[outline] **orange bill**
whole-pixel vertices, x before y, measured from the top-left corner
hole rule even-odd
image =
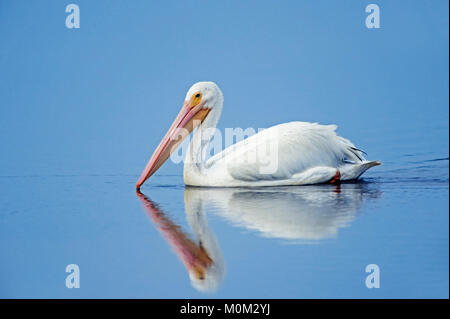
[[[204,103],[200,103],[194,106],[193,105],[192,101],[186,101],[181,110],[166,134],[154,152],[141,175],[136,185],[136,189],[139,189],[146,180],[155,173],[170,156],[187,136],[198,126],[199,126],[206,117],[210,110],[209,108],[203,108]]]

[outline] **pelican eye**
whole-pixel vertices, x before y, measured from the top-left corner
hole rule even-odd
[[[195,107],[196,106],[200,103],[202,99],[202,95],[201,92],[197,92],[192,95],[191,102],[191,107]]]

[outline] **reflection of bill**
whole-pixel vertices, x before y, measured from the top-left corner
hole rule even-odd
[[[167,241],[186,268],[192,283],[195,288],[201,291],[211,291],[215,290],[222,279],[224,274],[224,263],[222,255],[216,239],[210,230],[203,212],[195,212],[187,213],[188,221],[198,240],[197,243],[191,239],[183,232],[179,226],[172,222],[164,212],[159,209],[157,205],[139,191],[137,191],[137,195],[141,200],[148,216]]]

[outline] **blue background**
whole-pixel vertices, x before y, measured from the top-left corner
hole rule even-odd
[[[191,287],[184,268],[145,217],[133,186],[152,152],[180,108],[187,89],[198,80],[216,81],[224,93],[225,103],[219,127],[265,127],[292,120],[338,124],[338,132],[369,153],[368,158],[382,161],[385,165],[366,174],[369,191],[383,193],[377,201],[369,201],[352,225],[336,238],[319,245],[287,245],[242,231],[212,214],[210,224],[218,236],[227,261],[227,278],[214,297],[448,297],[448,88],[449,84],[448,1],[377,1],[381,11],[381,29],[366,29],[365,24],[367,1],[256,1],[76,1],[81,11],[81,29],[66,29],[65,1],[0,1],[0,210],[0,297],[206,297]],[[189,231],[183,216],[182,166],[167,162],[143,190],[175,217]],[[375,262],[387,271],[380,290],[364,288],[364,266]],[[64,288],[65,264],[78,263],[83,273],[81,290]]]

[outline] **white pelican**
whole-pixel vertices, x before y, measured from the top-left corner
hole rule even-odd
[[[215,128],[221,114],[223,103],[223,94],[214,82],[198,82],[188,90],[182,109],[150,159],[136,185],[137,190],[164,163],[176,148],[189,135],[182,132],[190,133],[197,127],[188,149],[184,165],[184,181],[186,185],[196,186],[227,187],[300,185],[355,180],[371,167],[382,164],[377,161],[367,161],[360,150],[355,147],[351,142],[335,133],[336,125],[320,125],[316,123],[298,122],[285,123],[268,128],[237,143],[206,160],[204,156],[209,142],[212,137],[210,128]],[[276,169],[268,173],[262,169],[267,165],[259,154],[266,151],[267,145],[276,145]],[[242,161],[251,158],[255,161]]]

